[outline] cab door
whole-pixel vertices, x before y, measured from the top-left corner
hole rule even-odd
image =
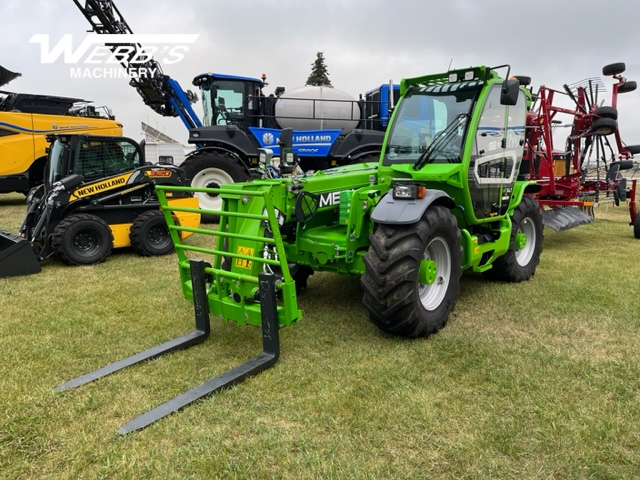
[[[476,219],[481,220],[504,214],[508,206],[512,190],[523,154],[525,139],[526,105],[524,93],[520,90],[516,106],[500,105],[501,85],[496,84],[491,89],[483,106],[475,137],[470,163],[468,183]]]

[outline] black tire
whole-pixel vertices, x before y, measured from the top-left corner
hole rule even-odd
[[[218,188],[222,184],[242,182],[249,180],[250,176],[248,172],[242,164],[236,159],[227,154],[219,152],[205,152],[196,154],[188,159],[180,166],[187,176],[192,187],[199,187]],[[222,202],[217,194],[196,193],[199,203],[200,208],[215,210],[220,210]],[[219,215],[206,214],[201,216],[201,223],[214,223],[219,221]]]
[[[448,209],[442,206],[432,206],[427,209],[420,221],[411,225],[379,225],[375,233],[370,236],[370,248],[364,257],[365,269],[361,282],[364,291],[363,302],[369,313],[369,320],[383,331],[405,337],[424,337],[435,333],[445,325],[453,308],[460,288],[461,266],[461,245],[460,234],[455,217]]]
[[[633,224],[634,230],[634,236],[636,239],[640,239],[640,213],[637,213]]]
[[[617,92],[620,94],[632,92],[636,90],[637,88],[637,82],[635,81],[627,81],[618,87]]]
[[[173,243],[163,214],[160,210],[150,210],[137,216],[131,225],[129,236],[131,246],[134,251],[142,256],[159,256],[171,253],[174,249]]]
[[[603,106],[595,109],[593,113],[599,117],[604,118],[609,118],[615,120],[617,120],[618,116],[618,112],[616,108],[609,106]]]
[[[109,256],[113,247],[113,235],[107,223],[99,217],[88,214],[74,214],[61,221],[54,230],[51,241],[54,254],[67,265],[88,265],[100,263]]]
[[[617,121],[610,118],[597,118],[593,123],[590,132],[592,134],[606,136],[613,134],[617,131]]]
[[[608,76],[619,75],[623,73],[626,69],[626,66],[624,62],[618,62],[620,63],[615,63],[604,66],[602,70],[603,75]]]
[[[490,270],[484,272],[484,276],[490,279],[509,282],[520,282],[530,279],[535,273],[536,268],[539,263],[543,245],[543,227],[542,212],[535,198],[525,196],[512,215],[512,227],[509,248],[506,254],[496,260]]]
[[[613,168],[619,171],[626,170],[634,168],[634,161],[629,159],[630,160],[625,160],[613,162],[612,161],[609,165],[609,169]]]
[[[314,270],[310,267],[305,265],[293,264],[289,264],[289,269],[293,279],[296,285],[296,290],[298,293],[307,288],[308,282],[309,277],[314,274]]]
[[[631,155],[635,155],[640,153],[640,145],[627,145],[625,147]]]

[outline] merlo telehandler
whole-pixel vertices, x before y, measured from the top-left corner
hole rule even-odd
[[[525,124],[530,95],[517,78],[510,78],[508,65],[492,68],[481,66],[404,79],[401,83],[401,96],[390,123],[378,163],[362,163],[320,171],[312,175],[299,173],[290,130],[282,130],[278,161],[265,149],[260,156],[265,178],[214,189],[157,186],[158,195],[177,254],[183,293],[194,302],[196,327],[191,333],[60,385],[57,390],[72,388],[136,363],[203,341],[209,335],[209,313],[243,324],[262,325],[263,351],[257,357],[132,420],[119,431],[125,433],[142,428],[195,400],[241,380],[274,364],[279,354],[278,329],[301,320],[296,294],[315,270],[360,276],[370,320],[383,331],[406,337],[423,337],[435,333],[446,324],[458,295],[462,270],[471,269],[497,281],[519,282],[533,277],[542,252],[543,228],[541,209],[533,196],[541,187],[518,176],[526,137]],[[195,191],[220,195],[223,201],[221,211],[170,205],[168,195]],[[195,212],[221,216],[217,230],[178,225],[176,214]],[[211,236],[205,247],[186,244],[180,239],[186,233]],[[268,178],[272,166],[279,168],[278,178]],[[507,70],[506,80],[497,75],[499,69]]]

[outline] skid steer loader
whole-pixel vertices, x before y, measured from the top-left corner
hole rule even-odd
[[[87,265],[101,262],[110,254],[113,248],[130,247],[141,256],[164,255],[173,251],[173,245],[154,189],[156,185],[185,186],[188,182],[182,170],[171,165],[146,165],[142,149],[136,142],[128,138],[81,135],[56,135],[49,138],[51,142],[44,178],[44,184],[32,189],[27,196],[27,212],[18,236],[0,229],[0,277],[23,275],[40,272],[40,262],[53,255],[69,265]],[[175,192],[168,201],[172,206],[198,207],[197,199],[189,192]],[[198,227],[200,220],[199,213],[176,213],[176,223],[186,227]]]
[[[458,296],[463,269],[481,272],[489,279],[510,282],[526,281],[534,275],[542,251],[543,227],[541,210],[534,197],[540,186],[518,176],[526,141],[526,117],[530,94],[517,79],[509,79],[508,65],[491,68],[482,66],[405,79],[401,83],[401,96],[386,133],[380,161],[328,169],[311,175],[298,173],[291,130],[283,129],[280,139],[279,178],[266,178],[212,189],[157,186],[157,192],[176,250],[184,296],[194,302],[195,326],[193,332],[62,384],[57,390],[73,388],[142,361],[204,341],[210,333],[209,314],[242,324],[262,326],[262,352],[243,364],[134,419],[119,430],[120,434],[138,430],[194,401],[273,365],[279,354],[278,329],[299,321],[302,316],[297,304],[297,288],[303,288],[311,272],[323,271],[360,276],[364,293],[363,302],[371,321],[385,332],[406,337],[424,337],[435,333],[446,324]],[[197,191],[221,196],[222,210],[194,209],[168,204],[172,194]],[[220,215],[219,229],[190,228],[175,223],[176,213],[193,211]],[[182,242],[180,235],[188,232],[203,236],[197,247]],[[274,160],[267,149],[261,152],[261,163],[267,173]],[[508,74],[502,79],[497,70],[506,69]]]

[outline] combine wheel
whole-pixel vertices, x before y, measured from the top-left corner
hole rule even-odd
[[[219,152],[206,152],[197,154],[185,161],[181,166],[189,179],[192,187],[205,188],[218,188],[223,184],[242,182],[249,180],[250,176],[239,161],[227,154]],[[196,193],[199,203],[200,208],[218,210],[222,207],[222,202],[218,194]],[[206,214],[201,216],[202,223],[213,223],[219,220],[218,215]]]
[[[625,63],[621,62],[617,63],[615,63],[604,66],[602,70],[603,75],[608,76],[619,75],[623,73],[625,71],[626,67]]]
[[[460,233],[455,218],[448,209],[442,206],[433,206],[428,209],[418,223],[411,225],[380,225],[370,239],[371,244],[368,253],[364,256],[365,270],[361,280],[364,291],[363,303],[369,312],[369,319],[382,330],[397,335],[407,337],[423,337],[435,333],[444,326],[454,305],[459,290],[461,273],[461,246]]]
[[[634,236],[636,239],[640,239],[640,213],[638,213],[635,218],[633,226],[634,226]]]
[[[617,128],[617,121],[610,118],[599,118],[593,121],[590,134],[593,134],[607,136],[612,134],[616,132]]]
[[[87,265],[99,263],[106,259],[111,252],[113,245],[113,235],[107,223],[99,217],[88,214],[74,214],[61,221],[56,227],[52,235],[52,248],[56,256],[69,265]]]
[[[527,280],[533,276],[540,259],[543,240],[543,223],[541,209],[533,197],[524,197],[519,205],[515,210],[512,217],[512,229],[509,248],[506,254],[496,260],[493,264],[492,269],[483,273],[488,279],[511,282],[518,282]]]
[[[134,251],[142,256],[156,256],[165,255],[172,252],[174,248],[163,213],[159,210],[150,210],[137,216],[132,224],[129,235],[131,246]]]

